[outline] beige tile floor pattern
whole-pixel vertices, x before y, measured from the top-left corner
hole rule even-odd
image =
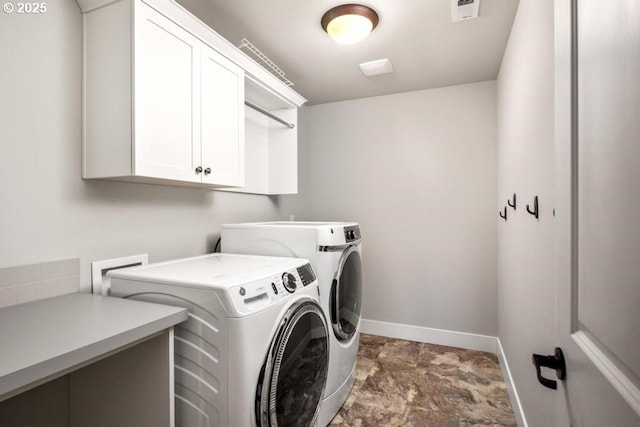
[[[490,353],[369,335],[361,333],[355,384],[345,403],[330,425],[344,427],[395,426],[409,427],[452,426],[517,426],[497,357]]]

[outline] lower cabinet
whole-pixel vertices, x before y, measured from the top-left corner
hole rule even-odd
[[[173,376],[173,333],[166,331],[161,334],[22,393],[0,402],[0,426],[79,427],[104,427],[125,426],[148,427],[174,427]]]

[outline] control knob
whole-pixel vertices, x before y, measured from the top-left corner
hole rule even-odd
[[[296,290],[297,286],[297,280],[295,276],[293,274],[289,273],[284,273],[282,276],[283,285],[286,290],[290,293],[292,293]]]

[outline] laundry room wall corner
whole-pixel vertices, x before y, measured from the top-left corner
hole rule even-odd
[[[299,143],[299,194],[284,201],[289,210],[280,214],[287,218],[292,211],[299,220],[359,222],[365,239],[363,247],[363,319],[490,336],[497,336],[496,211],[496,81],[478,83],[310,106],[301,109]]]

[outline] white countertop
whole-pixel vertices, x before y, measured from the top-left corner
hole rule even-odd
[[[185,320],[188,312],[183,308],[84,293],[77,293],[0,309],[0,401],[107,356],[122,348],[142,340]]]

